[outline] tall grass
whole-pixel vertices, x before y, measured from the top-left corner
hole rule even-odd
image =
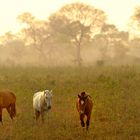
[[[131,66],[113,67],[110,66],[106,67],[86,67],[81,69],[68,67],[44,68],[17,68],[0,68],[0,90],[7,89],[14,91],[16,95],[17,99],[17,115],[16,119],[12,122],[9,117],[7,112],[3,109],[3,118],[4,126],[0,125],[0,140],[42,140],[46,139],[53,140],[89,140],[98,139],[125,140],[130,139],[134,140],[140,139],[140,67]],[[43,124],[40,122],[36,123],[34,119],[34,113],[32,107],[32,97],[34,93],[40,90],[44,90],[45,89],[53,89],[54,96],[53,97],[53,102],[52,109],[45,116],[45,123]],[[90,128],[88,132],[80,126],[79,117],[77,111],[75,107],[75,102],[77,98],[77,94],[83,90],[87,92],[92,96],[94,103]]]

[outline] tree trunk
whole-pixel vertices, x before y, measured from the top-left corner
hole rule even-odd
[[[80,45],[76,45],[76,61],[78,65],[78,67],[81,67],[82,65],[81,52],[81,46]]]

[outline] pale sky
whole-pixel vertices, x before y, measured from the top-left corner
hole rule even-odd
[[[23,13],[24,12],[29,12],[33,15],[39,19],[47,19],[48,16],[62,7],[63,5],[74,2],[83,2],[93,6],[97,8],[101,9],[107,14],[109,23],[115,24],[120,30],[124,30],[127,29],[126,26],[128,22],[134,11],[134,8],[139,5],[140,7],[140,0],[0,0],[0,35],[4,34],[6,32],[10,31],[15,32],[19,31],[21,26],[19,22],[17,20],[17,16]]]

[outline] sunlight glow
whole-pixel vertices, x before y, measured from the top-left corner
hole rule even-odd
[[[70,3],[77,2],[83,2],[93,6],[97,8],[101,9],[107,14],[108,18],[108,22],[114,24],[121,30],[127,30],[127,26],[128,22],[134,11],[134,8],[139,5],[140,5],[140,0],[50,0],[25,0],[1,0],[0,3],[0,22],[1,20],[0,27],[0,34],[4,34],[6,32],[10,31],[15,32],[19,31],[19,30],[21,27],[20,23],[17,20],[17,16],[23,13],[24,12],[29,12],[39,19],[47,19],[48,16],[54,12],[55,12],[60,9],[63,5]]]

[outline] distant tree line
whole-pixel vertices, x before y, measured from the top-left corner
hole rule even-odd
[[[70,4],[67,4],[44,20],[40,20],[35,17],[30,13],[26,12],[22,14],[17,17],[18,21],[24,26],[19,32],[15,34],[8,32],[4,35],[0,37],[1,46],[0,47],[0,54],[4,53],[0,57],[0,63],[15,65],[17,64],[19,65],[24,63],[29,65],[33,63],[41,65],[57,65],[57,63],[76,65],[80,67],[83,65],[90,63],[91,64],[96,64],[100,65],[112,63],[128,63],[133,62],[139,63],[140,41],[139,34],[131,39],[131,31],[140,31],[140,7],[137,7],[133,15],[130,19],[130,32],[124,31],[119,31],[115,25],[107,23],[107,17],[105,12],[90,5],[82,3],[74,3]]]

